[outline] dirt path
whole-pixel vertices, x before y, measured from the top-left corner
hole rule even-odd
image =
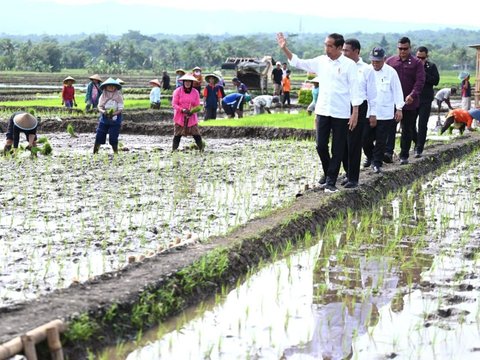
[[[288,240],[294,240],[309,232],[314,232],[335,215],[348,209],[358,209],[370,206],[391,191],[398,189],[480,147],[480,136],[475,133],[457,139],[453,143],[436,145],[428,148],[424,157],[420,159],[412,159],[411,165],[401,166],[394,164],[386,166],[382,176],[375,176],[363,170],[364,181],[358,189],[344,190],[330,196],[316,189],[308,190],[287,208],[277,211],[265,218],[253,220],[226,236],[212,238],[208,243],[193,245],[146,259],[140,263],[136,263],[118,272],[103,275],[90,282],[73,286],[53,293],[38,300],[7,309],[0,313],[0,344],[54,319],[70,320],[83,313],[88,313],[91,320],[96,322],[93,338],[104,337],[101,344],[112,343],[117,336],[131,335],[135,330],[129,321],[133,307],[144,301],[146,294],[156,294],[165,286],[172,290],[177,305],[171,307],[172,311],[178,311],[186,305],[199,302],[219,288],[221,284],[234,283],[239,276],[245,273],[262,259],[268,259],[270,246],[279,247]],[[193,290],[187,291],[179,271],[189,266],[214,249],[226,249],[229,260],[227,271],[205,281],[199,281]],[[217,137],[251,136],[256,137],[293,137],[302,138],[311,137],[312,132],[287,129],[254,129],[250,128],[232,129],[205,128],[204,136]],[[126,124],[122,130],[126,133],[137,131],[159,135],[162,131],[171,135],[171,125],[151,124]],[[83,358],[86,346],[101,346],[95,340],[85,343],[66,344],[66,352],[72,358]],[[96,122],[83,120],[75,123],[77,131],[93,131]],[[117,304],[115,313],[106,321],[105,315],[113,304]],[[145,321],[144,328],[152,325]],[[50,125],[43,123],[46,130]]]

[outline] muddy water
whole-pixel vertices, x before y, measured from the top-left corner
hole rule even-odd
[[[183,139],[179,153],[171,153],[171,137],[155,137],[122,135],[120,140],[125,151],[114,157],[109,146],[102,147],[98,156],[91,156],[94,134],[83,134],[73,138],[65,134],[46,134],[54,150],[53,155],[32,160],[27,152],[14,159],[1,157],[2,171],[0,178],[0,308],[28,299],[34,299],[57,288],[84,281],[96,275],[121,268],[132,259],[136,261],[171,248],[205,240],[210,236],[223,234],[230,228],[244,223],[260,213],[283,205],[307,186],[311,186],[318,181],[320,163],[312,142],[269,141],[237,139],[228,140],[207,139],[207,148],[203,154],[189,149],[193,142],[192,138]]]
[[[360,214],[348,214],[346,219],[332,223],[324,233],[319,236],[315,245],[261,269],[232,291],[188,312],[146,335],[142,340],[130,346],[138,349],[128,354],[117,349],[109,352],[107,358],[130,359],[341,359],[345,358],[362,359],[480,359],[480,284],[479,275],[480,231],[477,227],[480,214],[480,165],[475,154],[467,161],[439,176],[434,176],[386,200],[371,211]]]

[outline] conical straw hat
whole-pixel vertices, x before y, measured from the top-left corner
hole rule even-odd
[[[14,124],[18,127],[23,130],[32,130],[36,128],[38,124],[38,120],[32,115],[28,113],[20,113],[22,114],[17,114],[13,119]]]

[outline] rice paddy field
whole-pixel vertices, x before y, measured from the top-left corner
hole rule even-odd
[[[109,146],[102,148],[98,156],[91,155],[95,134],[80,134],[76,139],[65,133],[46,134],[55,152],[50,156],[40,156],[33,161],[27,152],[11,157],[0,158],[2,164],[0,202],[0,309],[16,303],[34,299],[53,290],[90,279],[97,275],[122,268],[129,262],[151,256],[174,247],[205,240],[214,235],[222,234],[258,215],[284,205],[295,198],[296,194],[318,181],[318,158],[311,142],[248,140],[208,140],[207,151],[201,154],[191,149],[192,139],[183,139],[182,151],[171,154],[171,137],[154,137],[121,135],[122,146],[130,150],[114,158]]]
[[[477,152],[447,171],[433,175],[389,196],[369,211],[352,212],[331,221],[320,234],[304,238],[304,248],[297,250],[288,247],[274,254],[275,262],[259,267],[232,289],[226,290],[197,307],[190,309],[171,321],[163,324],[132,343],[119,346],[102,355],[103,359],[318,359],[477,359],[480,355],[480,281],[480,231],[477,225],[480,217],[480,168]]]
[[[308,235],[295,246],[289,243],[283,248],[271,248],[271,261],[254,268],[234,286],[225,286],[206,301],[162,322],[149,332],[138,331],[134,341],[119,340],[117,346],[107,350],[89,349],[89,358],[110,359],[474,359],[480,358],[480,288],[479,275],[480,232],[479,228],[480,186],[478,152],[391,195],[368,210],[340,214],[317,233]],[[321,175],[320,165],[313,141],[246,139],[207,139],[206,152],[198,153],[191,138],[183,138],[179,152],[171,153],[171,137],[121,134],[120,155],[114,156],[109,146],[103,146],[97,156],[92,155],[95,133],[71,134],[58,132],[45,134],[53,149],[52,155],[33,158],[26,152],[0,158],[0,315],[52,294],[57,290],[95,280],[97,276],[118,271],[148,258],[206,243],[213,237],[230,233],[252,220],[289,206],[307,191],[314,189]],[[314,121],[301,110],[280,110],[274,115],[205,122],[201,125],[285,127],[311,130]],[[51,108],[46,114],[62,117],[69,115],[60,109],[58,93],[42,93],[0,104],[9,106],[0,110],[3,120],[10,115],[12,107]],[[128,95],[127,110],[149,108],[145,95]]]

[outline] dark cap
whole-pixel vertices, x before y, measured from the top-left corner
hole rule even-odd
[[[372,60],[376,61],[383,60],[385,57],[385,52],[383,48],[379,47],[374,47],[371,52],[369,57],[371,61]]]

